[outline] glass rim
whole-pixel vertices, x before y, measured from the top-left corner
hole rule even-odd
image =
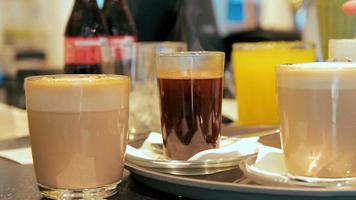
[[[353,69],[355,68],[356,70],[356,63],[354,62],[333,62],[327,61],[329,62],[315,62],[299,63],[289,64],[291,63],[277,65],[277,68],[292,69],[303,69],[307,70],[318,69],[318,70],[323,69],[327,70],[328,69]]]
[[[332,42],[330,41],[335,42],[356,42],[356,39],[352,38],[342,38],[340,39],[330,39],[327,41]]]
[[[155,45],[168,44],[172,44],[187,45],[187,43],[186,42],[176,41],[138,41],[140,42],[135,42],[135,44],[140,45]]]
[[[174,52],[164,53],[160,53],[156,56],[161,57],[191,57],[208,56],[225,56],[225,53],[222,51],[181,51],[179,52]]]
[[[51,78],[55,79],[55,77],[61,78],[66,77],[72,77],[78,79],[78,78],[93,77],[106,77],[124,80],[130,80],[130,77],[125,75],[109,74],[52,74],[50,75],[38,75],[30,76],[25,78],[25,81],[34,81],[38,80],[42,78]],[[58,80],[60,80],[59,78]]]
[[[315,44],[314,43],[303,41],[298,40],[294,41],[271,41],[251,42],[247,42],[237,43],[233,43],[233,50],[247,50],[266,49],[272,49],[276,47],[276,44],[279,49],[313,49],[315,48]]]

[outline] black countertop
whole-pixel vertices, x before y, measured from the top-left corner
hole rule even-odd
[[[22,200],[43,199],[37,188],[33,165],[21,165],[6,159],[0,158],[0,200]],[[116,199],[150,200],[163,199],[187,199],[185,198],[176,196],[160,191],[150,188],[137,181],[132,177],[130,176],[130,172],[125,170],[123,179],[119,187],[119,192],[115,196],[108,198],[113,200]],[[0,142],[0,150],[16,148],[29,146],[29,137],[22,138],[9,140]]]

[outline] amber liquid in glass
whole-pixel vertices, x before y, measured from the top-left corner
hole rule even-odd
[[[200,151],[218,147],[221,124],[221,117],[222,77],[217,78],[195,79],[172,79],[158,78],[158,82],[160,90],[161,112],[161,121],[162,131],[166,155],[169,158],[179,160],[187,160]]]

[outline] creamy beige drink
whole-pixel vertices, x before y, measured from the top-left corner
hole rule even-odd
[[[53,189],[70,189],[99,188],[109,184],[117,184],[122,176],[126,143],[129,105],[129,78],[123,76],[107,75],[54,75],[28,78],[25,83],[26,97],[32,151],[37,181],[41,186]]]
[[[356,177],[356,153],[355,149],[356,139],[356,108],[355,104],[356,100],[356,64],[348,63],[307,63],[305,64],[285,65],[277,68],[278,99],[280,112],[282,141],[286,164],[290,174],[295,176],[327,178]]]

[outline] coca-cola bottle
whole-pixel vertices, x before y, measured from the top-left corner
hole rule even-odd
[[[65,31],[65,73],[78,74],[101,74],[105,69],[105,63],[110,63],[110,55],[107,38],[109,32],[105,21],[99,10],[96,0],[75,0],[75,3]]]
[[[133,53],[133,44],[137,39],[137,34],[133,18],[129,10],[126,0],[105,0],[104,8],[104,12],[107,23],[109,28],[110,36],[108,37],[111,54],[112,59],[115,67],[115,74],[130,75],[131,64]]]

